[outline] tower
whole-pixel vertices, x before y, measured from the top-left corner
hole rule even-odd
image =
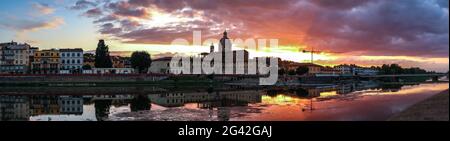
[[[215,50],[214,44],[211,44],[210,49],[210,53],[213,53]]]
[[[219,52],[222,52],[231,51],[231,42],[229,40],[227,31],[225,30],[223,34],[223,37],[220,39]]]

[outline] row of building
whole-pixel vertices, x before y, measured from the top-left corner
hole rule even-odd
[[[279,69],[285,70],[286,72],[293,71],[300,67],[308,67],[308,72],[304,75],[327,76],[359,76],[376,75],[380,72],[377,69],[373,68],[362,67],[354,65],[340,65],[332,67],[322,66],[317,64],[307,63],[301,63],[290,61],[279,60],[278,65],[279,63]],[[166,57],[153,60],[151,66],[149,69],[149,73],[168,74],[173,73],[170,68],[172,59],[172,57]],[[247,61],[241,66],[234,64],[235,67],[248,67]]]
[[[82,48],[68,49],[53,49],[41,50],[37,47],[33,47],[25,43],[21,44],[13,41],[6,43],[0,43],[0,74],[78,74],[85,73],[83,74],[110,73],[133,73],[135,69],[131,69],[131,64],[128,57],[110,56],[113,63],[113,68],[95,68],[95,57],[93,54],[85,53]],[[84,69],[83,66],[90,66]]]
[[[130,59],[126,57],[112,56],[113,68],[95,68],[95,58],[93,54],[85,54],[82,48],[71,49],[58,49],[40,50],[36,47],[32,47],[27,44],[20,44],[16,42],[11,42],[7,43],[0,43],[0,74],[128,74],[136,72],[131,66]],[[258,62],[259,58],[249,58],[249,53],[245,50],[232,50],[231,43],[226,43],[228,38],[227,32],[224,32],[223,36],[219,44],[218,51],[215,51],[214,45],[211,45],[210,52],[202,53],[197,56],[192,56],[190,61],[197,60],[202,60],[209,55],[222,55],[222,61],[223,72],[225,72],[225,68],[233,68],[233,74],[237,74],[238,67],[244,70],[244,74],[251,74],[249,71],[249,62]],[[279,69],[287,71],[294,71],[300,67],[307,67],[309,72],[305,75],[328,76],[357,75],[377,75],[379,70],[361,67],[354,65],[341,65],[333,67],[327,67],[310,63],[302,63],[278,60]],[[170,67],[177,66],[179,62],[172,62],[172,57],[166,57],[153,60],[148,70],[148,73],[165,74],[169,74],[174,73],[179,74],[183,69],[177,70]],[[188,74],[194,74],[194,68],[202,68],[201,64],[191,63],[191,72]],[[225,62],[225,54],[233,54],[233,62]],[[238,54],[243,55],[243,58],[237,58]],[[266,65],[270,64],[268,59]],[[87,69],[82,66],[89,66]],[[256,68],[256,73],[260,72]],[[202,69],[202,74],[204,73]]]
[[[280,71],[282,68],[285,72],[294,71],[300,67],[308,67],[308,72],[304,75],[325,76],[341,76],[370,75],[378,75],[378,70],[370,68],[361,67],[354,65],[341,65],[333,67],[327,67],[316,64],[310,63],[301,63],[290,61],[284,61],[278,58],[278,64]],[[233,62],[222,62],[223,72],[225,72],[225,68],[232,68],[235,75],[238,68],[243,68],[245,74],[249,74],[249,62],[258,62],[259,58],[249,58],[249,53],[245,50],[232,50],[231,43],[227,43],[228,35],[226,31],[225,31],[222,38],[220,40],[219,46],[219,50],[215,51],[214,45],[211,45],[210,52],[206,53],[202,53],[197,56],[191,56],[191,72],[193,72],[193,68],[200,68],[203,66],[195,66],[196,64],[192,63],[192,60],[202,60],[208,55],[222,55],[222,60],[225,60],[225,54],[233,54]],[[173,73],[179,74],[178,70],[171,68],[171,66],[177,66],[172,63],[181,63],[179,62],[172,62],[172,57],[167,57],[153,60],[150,69],[149,67],[149,72],[152,73],[166,74]],[[237,58],[238,54],[242,54],[244,58]],[[270,59],[266,60],[266,65],[270,65]]]
[[[284,69],[286,72],[291,71],[295,71],[297,68],[302,67],[307,67],[308,71],[306,75],[325,76],[358,76],[377,75],[380,71],[374,68],[363,67],[355,65],[338,65],[333,67],[325,66],[320,65],[311,63],[301,63],[290,61],[284,61],[280,60],[279,63],[279,67],[280,69]]]
[[[58,49],[41,50],[37,47],[31,47],[28,43],[20,44],[16,42],[11,42],[7,43],[0,43],[0,73],[5,74],[28,74],[26,73],[35,74],[55,74],[67,72],[74,73],[82,71],[83,63],[84,65],[83,49],[79,48],[75,49]]]
[[[26,96],[4,95],[0,95],[0,121],[17,120],[28,120],[30,116],[47,115],[54,115],[58,114],[71,115],[81,115],[83,112],[83,104],[84,102],[82,96]]]

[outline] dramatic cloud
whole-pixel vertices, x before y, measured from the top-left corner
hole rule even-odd
[[[301,45],[328,52],[339,52],[351,55],[398,56],[448,57],[449,31],[448,0],[339,0],[230,0],[219,0],[215,1],[203,0],[179,0],[175,1],[163,0],[124,0],[111,2],[101,2],[96,15],[94,23],[99,24],[101,34],[108,34],[130,43],[166,44],[177,38],[191,39],[193,30],[201,30],[206,37],[219,38],[222,31],[228,29],[232,38],[276,38],[280,40],[281,45]]]
[[[120,16],[129,17],[145,18],[149,16],[146,9],[144,8],[140,8],[133,6],[126,2],[122,1],[120,2],[114,3],[110,3],[107,7],[113,11],[113,14]]]

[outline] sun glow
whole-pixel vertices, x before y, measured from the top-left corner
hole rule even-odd
[[[195,56],[203,52],[209,52],[209,46],[197,46],[173,45],[151,44],[126,44],[125,47],[121,47],[121,51],[133,51],[140,50],[147,51],[152,54],[158,54],[167,53],[184,55]],[[261,50],[248,50],[251,58],[256,57],[278,57],[283,60],[287,60],[297,62],[310,62],[311,58],[311,53],[296,52],[292,51],[292,47],[284,47],[282,46],[278,48],[268,48]],[[331,60],[335,59],[335,57],[325,53],[321,53],[319,54],[314,54],[314,60]],[[233,47],[234,50],[240,50],[243,48]]]
[[[153,10],[149,13],[152,15],[150,20],[148,19],[138,19],[139,22],[146,27],[170,27],[181,26],[187,26],[190,24],[182,24],[185,23],[191,22],[199,20],[203,20],[202,15],[204,13],[198,12],[193,12],[193,17],[186,17],[177,13],[168,13],[161,11],[157,10]],[[190,9],[184,9],[179,11],[180,12],[185,11]]]
[[[288,96],[280,94],[274,97],[268,96],[262,96],[262,103],[267,104],[284,105],[288,105],[297,104],[301,103],[301,99]]]

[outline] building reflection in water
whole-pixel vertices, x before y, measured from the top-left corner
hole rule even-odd
[[[149,98],[147,96],[143,95],[138,95],[136,96],[132,99],[130,104],[130,108],[132,112],[147,110],[150,110],[151,108],[151,102]]]
[[[14,96],[4,95],[0,95],[0,120],[3,121],[19,121],[28,120],[29,117],[31,112],[30,111],[30,106],[28,97],[24,96]]]
[[[228,121],[233,113],[231,107],[244,106],[249,106],[249,104],[256,104],[260,103],[269,104],[285,105],[294,104],[303,104],[312,108],[312,100],[318,98],[325,98],[337,95],[343,95],[358,91],[372,89],[384,91],[397,91],[401,89],[403,85],[379,85],[376,83],[361,83],[357,84],[349,84],[335,85],[316,87],[299,87],[295,88],[277,87],[259,90],[241,90],[237,89],[221,90],[215,90],[211,88],[204,91],[187,92],[161,92],[158,94],[143,94],[105,95],[85,95],[81,94],[75,95],[34,95],[30,94],[26,95],[0,95],[0,120],[4,121],[13,120],[29,120],[30,116],[47,115],[83,115],[83,105],[88,105],[93,104],[95,109],[95,117],[99,120],[106,120],[109,116],[111,107],[129,106],[131,112],[151,110],[153,104],[169,108],[174,107],[183,107],[187,105],[195,105],[194,108],[208,110],[210,117],[217,116],[218,120]]]
[[[83,113],[83,98],[80,96],[52,96],[36,95],[26,96],[4,95],[0,95],[0,118],[2,121],[15,120],[28,120],[30,116],[45,115],[80,115]]]

